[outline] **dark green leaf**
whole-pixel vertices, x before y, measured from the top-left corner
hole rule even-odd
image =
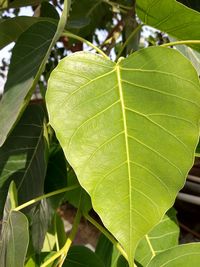
[[[73,4],[72,5],[70,15],[67,26],[70,30],[70,27],[73,28],[73,32],[84,37],[91,37],[89,38],[90,40],[92,35],[93,35],[96,29],[100,27],[104,27],[105,22],[111,21],[112,17],[112,13],[110,12],[109,5],[105,4],[102,0],[86,0],[78,1],[80,0],[76,0],[71,3]]]
[[[54,6],[47,1],[43,1],[40,8],[40,15],[41,17],[52,18],[56,20],[59,20],[60,17],[55,7],[56,6]]]
[[[36,5],[43,1],[44,0],[0,0],[0,9],[15,8],[24,7],[22,6]]]
[[[194,267],[198,267],[200,262],[200,243],[189,243],[191,244],[180,245],[172,248],[161,253],[154,258],[152,260],[148,266],[149,267],[159,267],[163,266],[168,267]]]
[[[45,181],[45,193],[48,193],[62,188],[67,186],[67,171],[66,160],[63,152],[61,148],[58,144],[53,144],[50,149],[49,154],[47,171]],[[53,209],[57,209],[59,205],[62,201],[65,195],[65,193],[51,197],[48,201],[50,202]]]
[[[65,199],[67,201],[75,207],[78,208],[79,204],[80,196],[82,200],[81,206],[83,213],[88,213],[92,208],[91,200],[90,197],[86,191],[85,191],[81,186],[76,189],[68,192],[66,192]],[[68,173],[67,180],[68,186],[77,185],[75,184],[79,185],[79,183],[76,175],[73,169],[72,169],[70,165],[68,168]]]
[[[31,218],[30,223],[30,232],[31,240],[34,251],[35,252],[39,254],[41,252],[47,231],[52,220],[54,214],[49,204],[48,200],[45,199],[40,202],[39,202],[33,207],[29,213],[29,217]]]
[[[46,169],[45,152],[45,146],[43,134],[43,124],[44,116],[42,108],[36,105],[30,105],[25,112],[12,133],[0,149],[0,196],[1,194],[0,203],[0,210],[1,218],[7,194],[9,185],[12,180],[15,181],[18,191],[19,205],[39,195],[43,194],[44,181]]]
[[[20,35],[29,28],[29,27],[37,22],[51,20],[47,18],[42,18],[23,16],[19,16],[21,17],[17,17],[1,20],[0,25],[0,36],[1,34],[0,43],[0,49],[12,42],[15,42]]]
[[[183,187],[186,176],[193,163],[195,150],[199,136],[200,98],[200,88],[198,76],[191,63],[177,51],[173,49],[158,47],[151,47],[139,51],[124,59],[121,59],[116,63],[97,55],[91,53],[79,52],[63,59],[52,73],[48,85],[46,97],[50,123],[54,129],[68,161],[75,171],[81,185],[91,196],[93,208],[101,218],[105,226],[121,244],[128,255],[130,266],[138,242],[159,222],[166,212],[173,204],[178,191]]]
[[[141,20],[146,24],[165,32],[174,37],[181,40],[199,40],[200,38],[199,28],[200,22],[200,13],[197,12],[181,4],[174,0],[160,0],[156,1],[148,0],[137,0],[137,13]],[[199,51],[200,51],[200,45],[191,45],[191,47]]]
[[[129,267],[129,265],[125,258],[121,255],[120,256],[117,262],[117,267]]]
[[[95,252],[99,257],[100,259],[101,257],[102,262],[104,262],[105,267],[110,267],[111,265],[113,249],[113,244],[102,234],[101,234],[98,240],[98,241]]]
[[[87,267],[105,267],[105,266],[101,260],[96,254],[86,247],[80,246],[72,246],[69,251],[66,259],[63,265],[63,267],[78,267],[82,266]]]
[[[36,85],[34,80],[43,61],[51,42],[56,30],[56,25],[52,23],[48,22],[39,22],[34,24],[30,27],[19,37],[13,50],[11,61],[4,93],[0,103],[0,112],[1,116],[0,121],[0,146],[3,144],[8,134],[18,118],[20,114],[24,109],[28,103]]]

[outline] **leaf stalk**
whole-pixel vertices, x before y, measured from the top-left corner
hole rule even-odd
[[[109,59],[109,57],[99,48],[92,43],[85,39],[79,36],[67,31],[64,31],[62,34],[62,36],[66,37],[70,37],[72,38],[80,41],[87,44],[87,45],[91,47],[104,57],[104,58]]]
[[[74,186],[65,187],[61,189],[48,193],[33,199],[29,201],[24,203],[21,205],[13,209],[13,210],[18,211],[27,207],[37,202],[49,197],[59,194],[69,191],[73,190],[79,187],[79,185],[72,185]]]
[[[67,255],[71,245],[76,235],[80,221],[82,216],[81,207],[80,203],[79,202],[79,207],[76,214],[72,228],[71,233],[70,231],[69,237],[68,237],[64,246],[50,258],[45,262],[41,265],[41,267],[45,267],[47,266],[58,258],[61,257],[61,258],[58,264],[57,265],[58,267],[62,267],[63,264]]]
[[[116,61],[120,58],[121,55],[125,48],[132,39],[140,30],[144,25],[145,24],[139,24],[133,31],[126,40],[122,46],[117,56]]]
[[[177,41],[166,43],[159,46],[166,47],[170,46],[183,45],[189,45],[196,44],[200,44],[200,40],[180,40],[182,41]]]
[[[128,262],[128,257],[126,253],[123,248],[115,238],[101,225],[88,214],[83,214],[85,218],[99,230],[100,230],[100,232],[104,234],[113,244],[119,251],[124,257]]]

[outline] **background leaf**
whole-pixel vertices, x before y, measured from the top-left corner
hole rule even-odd
[[[199,133],[200,97],[200,90],[198,76],[190,62],[178,52],[172,49],[156,47],[141,50],[120,61],[116,64],[99,56],[89,53],[77,53],[62,60],[52,73],[49,80],[46,100],[51,124],[63,149],[67,159],[75,171],[81,185],[91,196],[93,208],[101,218],[105,226],[121,244],[128,255],[130,266],[137,243],[146,234],[159,222],[167,210],[173,205],[176,195],[185,182],[186,174],[192,166]],[[179,62],[178,66],[173,62]]]
[[[50,19],[48,18],[29,17],[27,16],[21,16],[19,17],[10,18],[8,19],[4,19],[0,20],[0,32],[1,36],[0,43],[0,49],[12,42],[15,42],[20,35],[25,31],[32,25],[35,23],[42,21],[50,21]],[[34,42],[33,37],[32,41],[32,45]],[[55,22],[54,22],[55,24],[57,23]]]
[[[30,105],[25,112],[12,133],[0,149],[0,196],[1,194],[0,203],[0,210],[1,218],[7,194],[9,185],[12,180],[15,181],[17,187],[19,204],[21,204],[31,199],[43,194],[46,169],[45,152],[45,146],[43,134],[44,113],[42,108],[37,105]]]
[[[96,254],[86,247],[80,246],[72,246],[69,251],[66,259],[63,265],[63,267],[77,267],[81,266],[94,267],[105,267],[103,263],[99,257]]]
[[[200,22],[200,13],[188,8],[174,0],[160,0],[156,1],[150,0],[137,0],[137,13],[141,20],[146,24],[165,32],[174,37],[180,40],[199,40],[200,38],[199,26]],[[200,45],[191,45],[192,48],[200,51]]]
[[[0,0],[0,9],[16,8],[22,7],[24,6],[35,5],[39,4],[39,3],[44,0]]]
[[[178,245],[179,232],[179,228],[177,224],[176,215],[176,214],[175,210],[171,209],[163,218],[151,231],[147,236],[141,240],[136,250],[135,260],[139,263],[144,267],[147,266],[151,259],[156,255],[174,246]]]
[[[98,241],[95,252],[101,259],[104,263],[105,267],[110,267],[111,265],[113,249],[113,244],[102,234],[101,234],[98,240]]]
[[[195,68],[199,76],[200,76],[200,53],[187,46],[183,45],[184,46],[180,45],[182,46],[177,46],[177,50],[178,50],[185,56],[189,59]]]
[[[44,59],[49,48],[51,42],[56,30],[56,25],[52,23],[48,22],[39,22],[34,24],[30,27],[19,37],[13,50],[11,61],[4,93],[0,103],[0,112],[1,116],[0,123],[0,146],[2,145],[11,129],[22,112],[28,103],[35,87],[35,79],[41,64]]]
[[[163,252],[158,255],[154,258],[153,259],[148,266],[149,267],[158,267],[162,266],[169,267],[178,267],[176,266],[192,267],[199,266],[200,258],[200,244],[198,243],[189,243],[191,244],[186,244],[177,246]]]
[[[11,184],[5,205],[3,221],[2,222],[2,227],[0,237],[0,261],[2,266],[16,267],[20,267],[24,266],[25,259],[28,247],[29,240],[28,221],[25,215],[18,211],[11,210],[12,207],[11,202],[11,198],[12,190],[13,186]]]

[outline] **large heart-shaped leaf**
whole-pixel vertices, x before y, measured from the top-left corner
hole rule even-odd
[[[172,36],[177,38],[181,40],[200,40],[200,33],[199,29],[200,21],[200,13],[185,6],[178,2],[174,0],[160,0],[156,1],[152,0],[137,0],[137,13],[141,20],[146,24],[156,28],[167,33]],[[200,45],[192,45],[190,46],[199,51],[200,51]]]
[[[197,142],[199,130],[200,106],[200,88],[197,73],[189,61],[178,52],[172,49],[156,47],[141,50],[124,59],[120,60],[117,64],[100,56],[82,52],[63,59],[52,73],[49,81],[47,95],[47,104],[51,124],[54,129],[67,158],[74,169],[81,184],[91,196],[93,207],[100,216],[104,224],[120,243],[128,254],[130,266],[132,266],[134,252],[139,241],[153,226],[159,222],[165,213],[173,203],[178,191],[183,186],[187,172],[193,164],[194,152]]]
[[[189,243],[191,244],[187,244],[174,247],[161,253],[154,258],[153,259],[148,266],[149,267],[162,267],[160,266],[167,267],[176,267],[180,266],[189,267],[195,267],[199,266],[200,260],[200,244],[198,243]]]

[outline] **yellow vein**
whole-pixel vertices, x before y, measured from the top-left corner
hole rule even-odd
[[[129,185],[129,200],[130,210],[131,212],[133,208],[132,205],[132,199],[131,194],[132,196],[131,187],[131,173],[130,162],[129,151],[128,136],[127,123],[125,107],[123,92],[121,80],[120,69],[119,65],[118,64],[116,65],[117,79],[118,83],[120,100],[122,111],[123,120],[124,126],[125,142],[127,158],[128,173]],[[129,228],[130,230],[129,234],[130,234],[129,238],[131,239],[133,235],[132,230],[132,216],[130,213],[130,218],[129,220],[130,226]],[[131,257],[132,253],[132,246],[131,244],[129,250],[129,255],[127,256]]]
[[[150,250],[152,254],[152,255],[151,259],[156,256],[155,252],[153,248],[149,239],[148,235],[145,235],[146,240],[149,246]]]

